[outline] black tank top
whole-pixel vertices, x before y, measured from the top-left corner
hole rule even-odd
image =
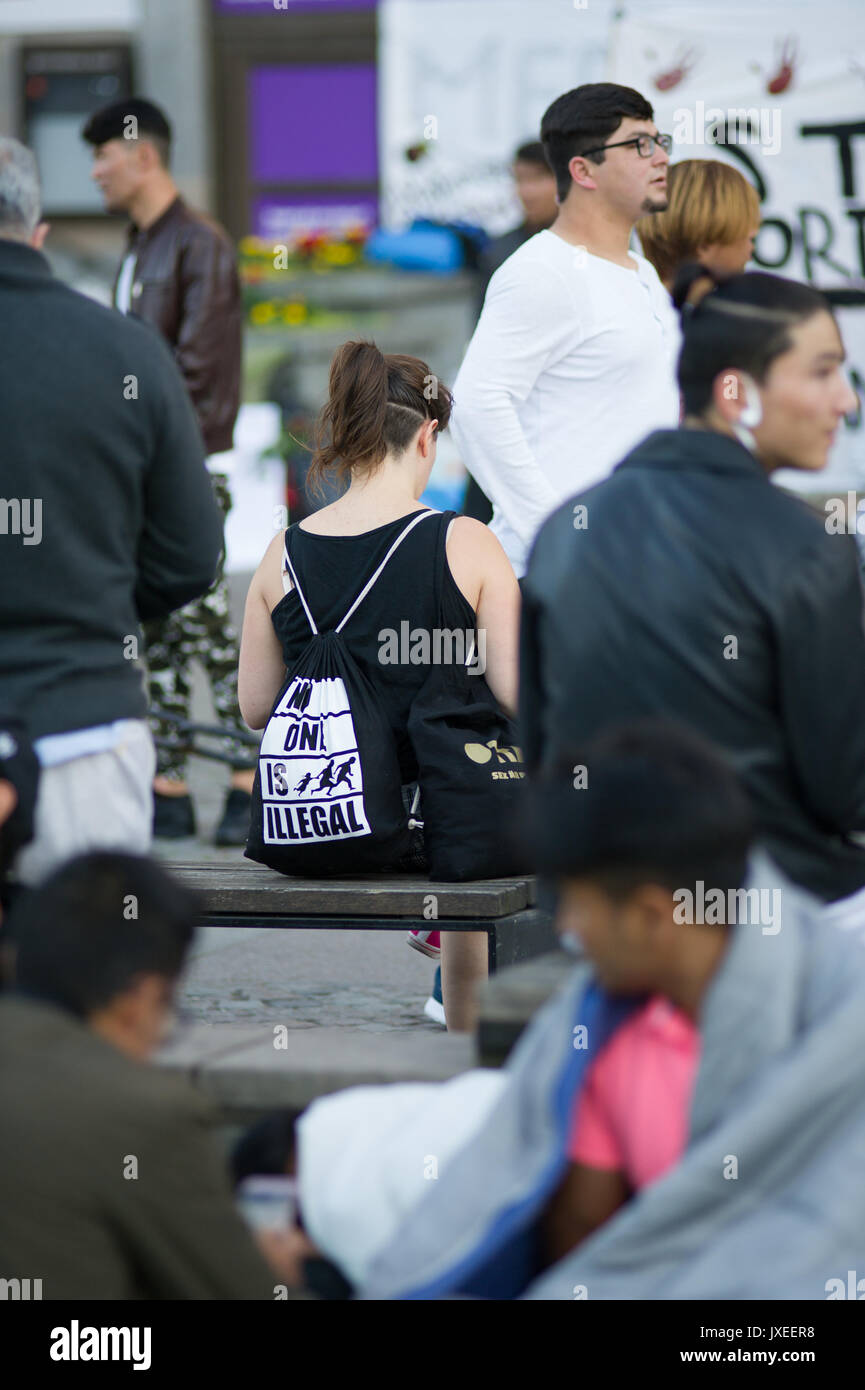
[[[410,661],[413,629],[430,635],[437,627],[473,632],[476,628],[476,614],[455,583],[444,554],[445,532],[455,513],[435,513],[414,527],[391,558],[381,576],[348,621],[340,636],[378,695],[396,738],[403,781],[410,784],[417,777],[417,765],[407,733],[407,719],[412,702],[429,673],[429,665]],[[335,629],[413,514],[355,536],[322,536],[302,530],[297,523],[287,529],[285,538],[291,561],[319,632]],[[294,587],[272,609],[272,620],[288,671],[311,640],[311,628]],[[442,562],[441,613],[435,611],[435,571]],[[415,641],[415,653],[423,652],[422,641]]]

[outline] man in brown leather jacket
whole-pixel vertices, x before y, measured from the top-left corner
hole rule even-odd
[[[114,306],[152,324],[169,343],[185,381],[202,430],[214,489],[225,516],[232,506],[223,453],[230,450],[240,394],[242,312],[234,246],[220,225],[186,206],[168,169],[172,130],[163,112],[150,101],[129,97],[95,112],[83,130],[83,138],[94,147],[93,175],[111,212],[125,212],[131,220],[126,250],[114,287]],[[246,733],[237,704],[238,639],[230,623],[227,584],[221,567],[215,585],[205,596],[168,617],[145,625],[152,705],[181,720],[190,719],[190,661],[197,658],[209,676],[217,718],[224,727]],[[154,828],[156,837],[177,838],[195,833],[194,813],[186,782],[183,735],[175,722],[155,721],[154,732],[166,742],[158,750]],[[245,843],[255,760],[249,745],[233,739],[228,748],[232,769],[231,787],[215,841],[222,844]]]

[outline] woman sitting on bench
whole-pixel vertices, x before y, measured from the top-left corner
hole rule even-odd
[[[319,632],[328,632],[341,620],[367,578],[373,574],[413,514],[433,511],[419,504],[435,459],[437,431],[446,427],[451,413],[451,394],[419,358],[384,354],[371,342],[348,342],[338,349],[331,364],[329,398],[319,420],[318,444],[307,479],[313,491],[343,489],[336,500],[273,538],[250,585],[245,611],[239,667],[239,700],[244,719],[254,730],[264,727],[289,671],[310,642],[310,622],[285,564],[285,549]],[[384,633],[426,634],[422,649],[435,651],[440,622],[434,578],[440,553],[441,516],[413,527],[342,633],[347,650],[369,681],[395,736],[403,786],[415,783],[419,771],[407,730],[409,711],[430,670],[415,642],[399,642],[397,654],[383,647]],[[501,545],[487,527],[471,518],[456,517],[447,525],[445,574],[441,577],[452,607],[462,614],[462,629],[485,633],[485,678],[496,699],[510,713],[516,707],[519,592],[516,578]],[[442,934],[443,995],[448,1027],[462,1031],[473,1027],[475,985],[486,974],[486,934],[454,932]]]

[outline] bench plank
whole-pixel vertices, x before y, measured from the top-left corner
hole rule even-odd
[[[525,876],[465,883],[438,883],[408,875],[366,876],[340,880],[308,880],[284,876],[269,868],[242,860],[235,865],[166,862],[164,866],[186,886],[201,895],[205,912],[211,913],[313,918],[342,916],[378,918],[420,918],[434,928],[436,920],[452,918],[487,919],[513,914],[526,908],[534,895],[534,882]],[[437,918],[424,917],[432,894],[436,900]]]

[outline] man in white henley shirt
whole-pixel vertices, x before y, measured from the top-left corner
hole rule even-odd
[[[482,314],[454,386],[453,434],[466,466],[494,504],[493,529],[519,577],[525,572],[532,541],[546,517],[569,497],[603,479],[639,440],[654,429],[675,427],[680,414],[675,369],[680,334],[669,297],[650,262],[629,250],[630,231],[640,215],[665,209],[668,150],[652,139],[629,143],[658,133],[649,104],[636,91],[613,84],[588,84],[556,100],[544,116],[540,134],[557,180],[560,209],[556,222],[521,246],[496,272],[489,285]]]

